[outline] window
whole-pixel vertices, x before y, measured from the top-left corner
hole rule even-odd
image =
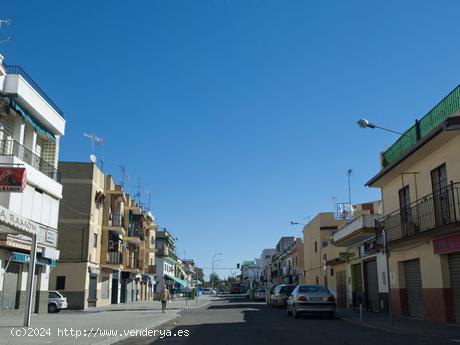
[[[56,279],[56,290],[65,290],[65,285],[66,277],[64,276],[57,276]]]
[[[315,241],[314,245],[315,253],[317,253],[317,241]]]
[[[299,288],[299,293],[327,293],[329,292],[328,289],[322,286],[306,285],[300,285]]]
[[[431,171],[431,176],[433,196],[436,225],[443,225],[451,222],[451,205],[450,197],[448,189],[448,184],[446,167],[445,163],[437,168]]]
[[[412,211],[410,205],[410,191],[409,186],[405,186],[405,187],[399,190],[399,198],[400,210],[400,214],[402,229],[404,237],[410,234],[412,229],[411,230],[412,220]]]
[[[316,279],[316,284],[319,284],[319,281],[317,276]]]
[[[96,248],[97,248],[98,240],[98,238],[97,233],[94,233],[93,236],[93,247]]]
[[[330,275],[333,276],[334,276],[334,270],[332,267],[330,270]]]

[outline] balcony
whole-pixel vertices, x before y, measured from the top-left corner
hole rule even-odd
[[[14,140],[0,140],[0,155],[7,156],[14,156],[41,172],[55,181],[60,183],[61,179],[61,175],[59,171],[52,165],[26,148],[18,142]]]
[[[38,94],[53,108],[61,117],[65,117],[63,112],[52,100],[38,85],[20,66],[6,66],[6,70],[7,74],[20,75],[31,87],[35,89]]]
[[[107,264],[116,265],[122,265],[123,261],[123,258],[122,253],[117,251],[118,252],[108,252],[107,255]]]
[[[460,225],[460,183],[452,183],[440,191],[435,193],[430,194],[412,203],[408,206],[385,216],[376,221],[378,231],[386,230],[388,242],[390,243],[406,239],[414,238],[432,233],[435,230],[445,230],[446,233],[452,228]]]
[[[458,114],[460,109],[460,85],[453,90],[431,110],[411,127],[403,133],[399,139],[389,148],[383,153],[383,168],[394,162],[419,141],[430,133],[435,128],[441,124],[445,120],[449,117]]]

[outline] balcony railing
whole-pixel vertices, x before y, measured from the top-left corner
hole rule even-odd
[[[403,208],[385,216],[376,221],[377,229],[381,230],[385,229],[387,234],[387,238],[389,242],[412,237],[421,233],[443,227],[460,221],[460,183],[451,183],[451,184],[437,192],[428,195],[418,200]]]
[[[121,252],[108,252],[107,255],[107,262],[108,264],[121,265],[123,262],[123,257]]]
[[[123,227],[124,222],[124,218],[122,214],[117,213],[113,213],[112,216],[112,218],[110,222],[110,225],[114,227]]]
[[[395,161],[408,150],[440,124],[455,113],[460,109],[460,86],[458,86],[453,90],[442,100],[413,126],[404,132],[398,140],[389,148],[383,153],[383,167],[387,166]]]
[[[57,113],[63,117],[64,117],[64,113],[63,112],[52,100],[38,85],[20,66],[6,66],[6,70],[7,74],[11,74],[20,75],[30,84],[30,86],[34,88],[48,103]]]
[[[0,155],[9,156],[15,156],[26,163],[30,165],[55,181],[60,182],[61,180],[61,175],[59,171],[52,165],[40,157],[36,155],[31,151],[16,141],[12,140],[0,140]]]

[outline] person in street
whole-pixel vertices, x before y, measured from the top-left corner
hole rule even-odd
[[[162,306],[162,312],[165,313],[167,301],[170,299],[171,299],[171,295],[168,289],[164,286],[163,287],[160,293],[160,299]]]

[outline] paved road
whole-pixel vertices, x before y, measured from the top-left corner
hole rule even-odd
[[[229,344],[248,345],[262,344],[267,345],[277,344],[288,345],[294,344],[335,345],[397,345],[456,344],[448,339],[422,337],[394,334],[372,329],[337,319],[327,320],[317,317],[307,317],[297,320],[287,316],[285,309],[279,310],[273,309],[262,303],[250,302],[244,299],[232,297],[226,297],[214,302],[205,309],[182,312],[179,319],[166,325],[162,329],[167,329],[173,334],[179,334],[181,330],[182,336],[141,338],[131,338],[116,344],[121,345],[171,344],[178,345],[225,345]]]

